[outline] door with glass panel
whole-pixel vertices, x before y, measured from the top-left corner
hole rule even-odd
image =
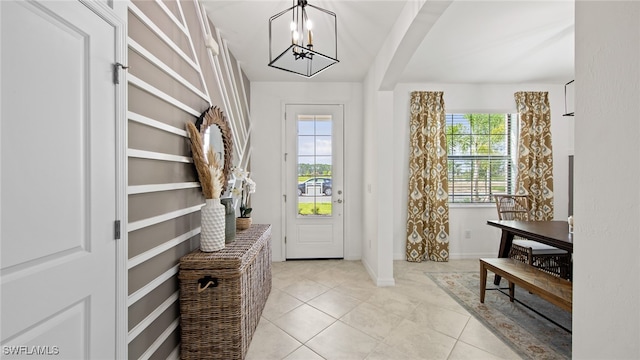
[[[343,105],[286,105],[286,152],[285,156],[286,214],[286,228],[285,235],[287,259],[334,258],[344,258],[343,234],[344,223],[343,212],[344,193],[343,187]]]

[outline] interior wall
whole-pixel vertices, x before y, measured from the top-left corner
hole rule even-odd
[[[637,183],[640,176],[640,61],[640,3],[635,1],[576,1],[576,37],[575,196],[574,202],[575,214],[574,284],[573,293],[573,357],[577,359],[640,359],[640,236],[640,188]]]
[[[196,1],[170,1],[154,2],[141,0],[128,3],[128,217],[126,228],[128,284],[127,304],[128,308],[128,358],[179,358],[180,331],[179,286],[178,277],[179,259],[199,246],[200,222],[200,209],[204,201],[192,161],[190,147],[185,128],[186,122],[194,122],[200,114],[211,106],[219,106],[230,121],[234,139],[234,163],[249,159],[244,153],[248,143],[249,116],[245,88],[246,80],[233,56],[228,53],[213,25],[209,23]],[[220,54],[215,58],[204,45],[207,32],[213,35],[220,45]]]
[[[365,83],[365,109],[364,144],[365,150],[361,160],[364,165],[363,209],[364,219],[363,228],[362,261],[364,266],[371,278],[377,286],[392,286],[396,284],[393,275],[393,259],[392,224],[389,220],[398,209],[393,207],[396,191],[393,187],[393,175],[390,170],[394,160],[393,156],[395,145],[393,141],[394,123],[393,105],[394,100],[392,91],[374,91],[371,87],[373,72],[370,72]]]
[[[372,156],[377,150],[377,142],[376,137],[377,127],[374,121],[376,112],[375,107],[374,93],[372,89],[372,75],[370,72],[364,82],[363,116],[364,116],[362,136],[363,136],[363,155],[362,159],[364,178],[365,179],[361,193],[363,197],[362,209],[363,219],[362,234],[363,238],[362,247],[362,260],[363,264],[369,273],[372,279],[376,279],[378,270],[378,236],[379,230],[377,226],[373,226],[373,224],[378,224],[378,182],[375,180],[378,172],[378,164],[375,160],[377,156]]]
[[[284,243],[283,170],[284,104],[345,104],[344,129],[344,179],[345,259],[354,260],[361,258],[362,196],[363,179],[362,148],[362,85],[358,83],[311,83],[251,82],[251,107],[253,115],[252,147],[259,150],[252,153],[252,178],[257,182],[257,191],[252,195],[253,221],[257,223],[267,223],[272,225],[272,251],[273,261],[282,261],[286,259]]]
[[[566,219],[568,215],[568,159],[572,138],[572,121],[562,115],[564,111],[564,85],[527,84],[509,85],[431,84],[399,84],[395,89],[394,101],[393,170],[394,178],[393,182],[394,196],[393,208],[399,210],[394,212],[393,225],[394,259],[405,259],[406,215],[406,206],[408,178],[409,128],[409,100],[411,91],[444,91],[445,108],[446,112],[516,112],[514,93],[518,91],[548,91],[551,110],[551,114],[554,164],[554,214],[556,219]],[[494,256],[498,253],[500,230],[486,225],[486,221],[497,218],[495,205],[464,205],[450,204],[450,255],[452,259]],[[465,238],[465,232],[470,232],[470,238]]]

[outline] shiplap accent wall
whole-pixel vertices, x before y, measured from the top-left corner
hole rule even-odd
[[[193,0],[141,0],[130,2],[128,8],[128,163],[128,220],[127,224],[128,272],[128,359],[156,359],[179,358],[179,286],[177,278],[180,257],[199,247],[200,221],[200,208],[204,203],[191,156],[185,126],[186,121],[193,121],[210,106],[219,106],[230,121],[234,143],[234,165],[248,169],[250,154],[249,136],[251,129],[248,101],[248,81],[240,66],[229,51],[226,41],[209,21],[200,4]],[[220,54],[214,57],[204,44],[208,33],[219,43]]]

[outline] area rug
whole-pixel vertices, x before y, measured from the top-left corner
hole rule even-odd
[[[517,353],[525,359],[571,359],[572,336],[569,332],[530,310],[525,306],[516,302],[510,302],[508,296],[496,290],[488,290],[498,288],[493,283],[494,275],[489,271],[487,278],[487,289],[484,305],[479,302],[479,272],[437,273],[428,272],[427,276],[454,298],[457,302],[507,344]],[[561,309],[536,296],[516,287],[516,299],[571,331],[572,318],[571,313]],[[500,287],[507,288],[507,282],[503,278]],[[509,290],[503,290],[507,295]]]

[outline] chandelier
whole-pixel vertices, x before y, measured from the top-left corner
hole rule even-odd
[[[269,66],[310,78],[338,62],[337,57],[337,21],[335,13],[310,4],[305,0],[291,0],[293,6],[269,18]]]

